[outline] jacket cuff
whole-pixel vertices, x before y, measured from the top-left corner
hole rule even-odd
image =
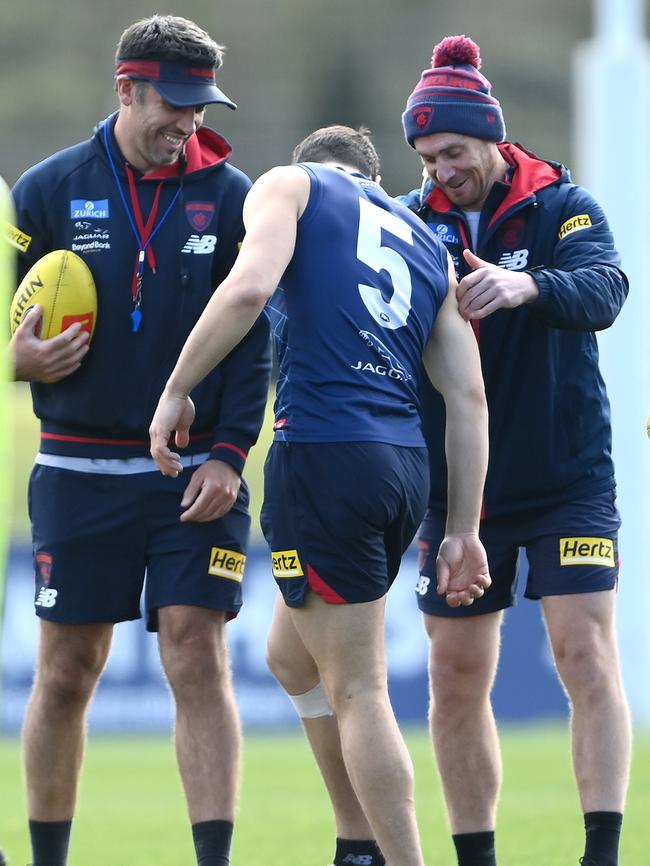
[[[242,473],[249,453],[236,444],[226,441],[217,441],[212,446],[210,452],[209,459],[214,460],[219,460],[230,465],[240,476]]]
[[[525,273],[529,274],[532,277],[536,284],[538,289],[538,297],[529,303],[532,308],[537,305],[544,306],[548,299],[550,294],[550,291],[548,278],[544,272],[546,268],[540,266],[526,269]]]

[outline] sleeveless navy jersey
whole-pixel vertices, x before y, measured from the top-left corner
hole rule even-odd
[[[284,441],[307,442],[372,441],[405,446],[424,446],[419,417],[419,385],[422,353],[448,288],[447,253],[442,244],[414,213],[388,196],[376,183],[338,168],[309,163],[299,165],[310,176],[311,190],[308,204],[299,221],[294,255],[268,308],[276,344],[279,371],[275,409],[275,438]]]

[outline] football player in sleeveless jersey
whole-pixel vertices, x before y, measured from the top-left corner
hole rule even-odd
[[[313,679],[302,686],[301,717],[319,719],[324,703],[334,711],[346,768],[373,837],[390,866],[424,866],[414,811],[412,767],[388,698],[383,628],[385,596],[424,513],[428,487],[428,463],[419,417],[420,362],[446,401],[448,432],[449,517],[439,556],[438,590],[452,607],[470,605],[490,584],[485,555],[477,533],[487,454],[487,415],[477,347],[470,326],[459,314],[452,266],[444,246],[418,218],[387,195],[376,182],[378,159],[366,134],[343,127],[329,127],[312,134],[295,150],[294,165],[275,168],[256,181],[243,207],[246,235],[237,262],[190,335],[163,393],[150,428],[152,453],[164,474],[175,476],[183,470],[180,455],[168,446],[172,433],[179,449],[186,445],[195,412],[189,392],[242,339],[267,303],[278,345],[279,379],[275,412],[275,438],[266,462],[262,527],[271,548],[273,572],[283,597],[274,628],[294,644],[296,683],[307,666]],[[344,861],[372,863],[367,853],[349,852]]]

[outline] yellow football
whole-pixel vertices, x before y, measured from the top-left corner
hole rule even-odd
[[[68,250],[57,250],[47,254],[35,263],[22,280],[12,300],[10,311],[10,324],[12,335],[21,323],[26,312],[38,303],[42,308],[42,318],[38,335],[45,340],[57,335],[76,322],[81,322],[82,329],[93,335],[97,317],[97,293],[92,273],[84,261],[76,254]]]

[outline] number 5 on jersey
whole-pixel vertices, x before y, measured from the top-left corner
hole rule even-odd
[[[409,268],[404,258],[395,250],[383,245],[381,241],[382,229],[412,245],[413,237],[411,228],[399,218],[364,199],[359,199],[360,213],[357,252],[358,259],[379,273],[383,270],[389,274],[393,285],[393,294],[389,301],[384,300],[379,289],[359,283],[359,290],[362,300],[375,321],[383,327],[393,330],[405,326],[411,306],[412,283]]]

